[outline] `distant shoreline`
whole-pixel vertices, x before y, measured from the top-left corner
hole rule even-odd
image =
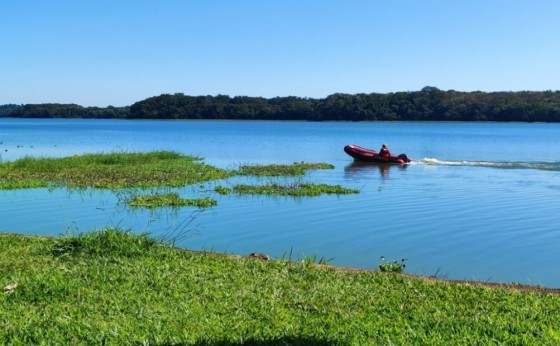
[[[150,97],[125,107],[85,107],[75,104],[65,104],[51,103],[18,105],[12,104],[0,105],[0,118],[76,118],[99,119],[222,120],[289,120],[312,121],[409,121],[492,122],[542,122],[547,123],[560,122],[560,91],[474,92],[444,91],[434,87],[425,87],[419,91],[410,92],[345,94],[339,93],[320,99],[290,96],[270,98],[242,96],[231,97],[226,95],[208,96],[190,96],[179,93]]]

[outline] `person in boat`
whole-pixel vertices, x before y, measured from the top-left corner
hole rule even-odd
[[[386,158],[390,157],[390,152],[386,144],[382,144],[382,146],[379,152],[379,156]]]

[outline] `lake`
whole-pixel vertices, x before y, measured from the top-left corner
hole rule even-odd
[[[277,258],[301,259],[315,257],[336,265],[360,268],[376,268],[382,256],[391,261],[406,258],[406,273],[449,278],[560,287],[559,247],[560,241],[560,124],[493,123],[334,122],[152,121],[38,119],[0,119],[0,161],[11,161],[27,155],[57,157],[93,152],[170,150],[203,157],[206,163],[223,168],[234,168],[242,164],[321,162],[333,164],[336,169],[314,171],[299,180],[340,185],[361,190],[360,194],[306,198],[222,195],[213,192],[213,185],[229,186],[240,180],[254,182],[295,181],[291,178],[238,178],[175,190],[185,197],[208,196],[219,200],[216,207],[199,211],[193,208],[132,209],[123,204],[115,192],[94,190],[78,191],[40,189],[0,191],[0,232],[49,235],[83,232],[110,226],[159,235],[180,233],[185,236],[176,245],[187,248],[246,255],[252,252],[263,252]],[[394,154],[405,153],[415,161],[406,167],[356,164],[342,150],[346,143],[377,149],[385,142]]]

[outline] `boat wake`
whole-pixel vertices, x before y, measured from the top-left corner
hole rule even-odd
[[[553,171],[560,171],[560,162],[501,162],[479,161],[457,161],[439,160],[435,158],[426,158],[414,161],[414,164],[425,165],[461,166],[486,167],[492,168],[513,169],[529,169]]]

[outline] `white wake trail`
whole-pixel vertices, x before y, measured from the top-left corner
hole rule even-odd
[[[424,165],[431,165],[436,166],[440,165],[445,166],[461,166],[484,167],[494,168],[511,169],[534,169],[539,170],[560,171],[560,161],[550,162],[503,162],[481,161],[470,161],[440,160],[436,158],[424,158],[420,160],[413,161],[413,164]]]

